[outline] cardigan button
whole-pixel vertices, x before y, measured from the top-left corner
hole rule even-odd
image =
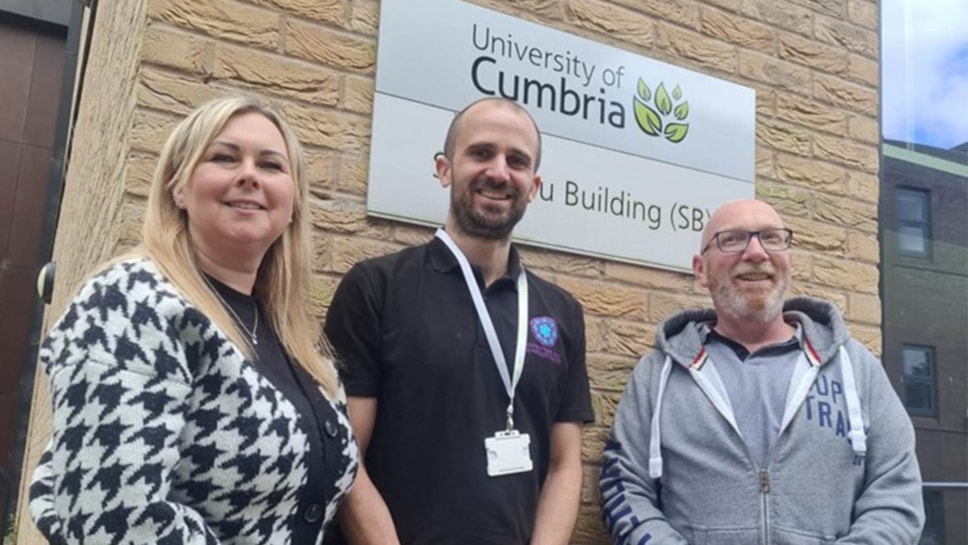
[[[336,437],[338,429],[335,423],[331,420],[327,419],[324,423],[324,429],[327,435],[332,438]]]
[[[309,505],[304,512],[303,517],[305,522],[312,524],[318,523],[322,519],[323,513],[323,509],[321,505],[315,503]]]

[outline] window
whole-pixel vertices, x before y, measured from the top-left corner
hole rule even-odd
[[[897,192],[898,248],[900,254],[917,257],[928,257],[929,243],[931,236],[929,220],[929,204],[930,192],[923,190],[904,188],[898,188]]]
[[[903,373],[903,380],[905,387],[905,403],[909,413],[913,415],[934,415],[936,410],[935,390],[934,349],[930,347],[904,344],[902,349]]]
[[[923,492],[923,497],[926,520],[919,545],[942,545],[945,543],[944,536],[944,515],[943,492],[937,489],[925,489]]]
[[[968,404],[968,338],[965,327],[968,320],[968,123],[965,106],[968,89],[968,33],[968,0],[894,0],[875,3],[880,15],[880,125],[882,132],[879,216],[883,350],[884,366],[914,425],[921,468],[927,478],[924,484],[925,528],[919,545],[968,545],[968,478],[966,408]]]

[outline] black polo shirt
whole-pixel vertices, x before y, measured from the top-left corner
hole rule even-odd
[[[516,393],[515,416],[517,430],[530,434],[534,471],[492,478],[486,475],[485,438],[504,428],[507,395],[457,261],[442,241],[435,239],[427,244],[357,264],[340,282],[327,316],[325,329],[339,360],[346,390],[350,396],[378,397],[378,414],[366,457],[367,470],[388,506],[403,544],[527,544],[532,532],[539,492],[548,470],[551,426],[557,422],[588,422],[593,420],[585,361],[584,321],[581,306],[569,293],[529,272],[529,318],[525,365]],[[509,273],[490,285],[483,295],[510,368],[513,364],[517,323],[517,274],[519,270],[518,252],[512,247]]]

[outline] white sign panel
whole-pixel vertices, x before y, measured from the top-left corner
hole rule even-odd
[[[710,212],[725,201],[754,196],[754,160],[755,99],[753,90],[455,0],[382,0],[371,149],[368,209],[372,215],[437,226],[443,223],[449,207],[449,191],[442,189],[433,175],[433,155],[442,149],[446,130],[456,111],[485,96],[502,96],[516,100],[530,111],[542,132],[541,192],[513,233],[516,241],[550,248],[679,270],[691,270],[690,262]]]

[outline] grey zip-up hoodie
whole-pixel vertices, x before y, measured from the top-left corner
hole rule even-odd
[[[801,296],[784,304],[785,320],[801,324],[804,351],[793,372],[779,434],[769,453],[766,467],[760,467],[741,436],[723,383],[702,345],[701,324],[716,322],[713,310],[683,311],[662,322],[656,336],[656,349],[638,363],[617,408],[611,440],[606,444],[600,482],[604,522],[617,545],[647,545],[816,545],[827,544],[916,545],[924,520],[920,473],[916,457],[913,426],[878,360],[858,342],[850,338],[839,312],[831,303]]]

